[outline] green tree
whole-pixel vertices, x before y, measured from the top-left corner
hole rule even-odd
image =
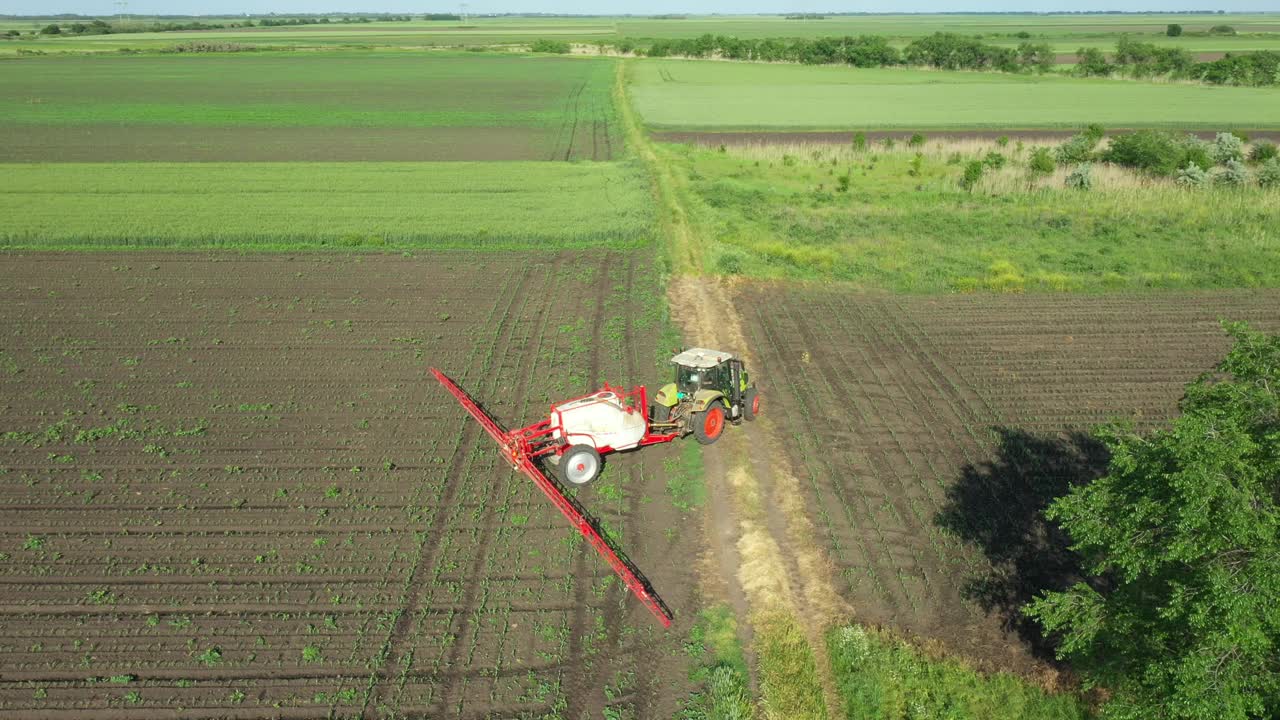
[[[1183,27],[1179,24],[1168,24],[1166,31],[1166,35],[1170,37],[1177,37],[1182,35],[1183,31]]]
[[[40,30],[40,34],[47,35],[54,35],[61,34],[61,28],[56,24],[49,24]]]
[[[1108,475],[1055,501],[1046,514],[1067,531],[1095,581],[1044,595],[1024,610],[1060,639],[1059,657],[1069,658],[1090,683],[1111,689],[1105,718],[1237,720],[1275,716],[1280,709],[1280,337],[1253,332],[1245,324],[1227,324],[1236,344],[1214,372],[1189,384],[1173,425],[1144,437],[1116,426],[1100,433],[1112,453]]]

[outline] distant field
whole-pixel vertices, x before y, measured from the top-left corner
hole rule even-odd
[[[631,94],[636,107],[648,126],[666,129],[771,129],[820,130],[912,128],[1040,128],[1075,127],[1094,122],[1116,127],[1243,127],[1266,128],[1280,126],[1280,94],[1273,89],[1222,87],[983,73],[893,69],[862,70],[839,67],[749,64],[708,61],[654,60],[634,64]]]
[[[609,159],[619,141],[612,103],[613,60],[443,54],[275,54],[115,57],[40,57],[0,62],[0,132],[7,140],[0,149],[0,161],[249,160],[534,160]]]
[[[978,35],[995,44],[1014,45],[1024,40],[1017,35],[1025,32],[1039,42],[1049,42],[1059,53],[1069,53],[1082,46],[1112,47],[1120,33],[1139,35],[1145,40],[1182,47],[1197,53],[1280,48],[1280,14],[1200,15],[878,15],[834,17],[818,20],[789,20],[779,16],[696,16],[679,19],[627,18],[470,18],[467,23],[426,21],[354,23],[159,33],[140,33],[77,37],[42,37],[17,43],[0,41],[0,54],[15,52],[18,47],[51,51],[67,50],[112,51],[121,48],[157,49],[192,40],[237,42],[273,47],[455,47],[495,44],[523,44],[544,36],[581,43],[652,38],[689,38],[707,33],[748,38],[773,37],[809,37],[872,34],[888,36],[900,44],[939,31]],[[12,28],[28,34],[48,23],[32,20],[0,20],[0,31]],[[1237,30],[1237,36],[1206,36],[1210,26],[1228,24]],[[1181,38],[1166,38],[1163,34],[1168,23],[1182,24],[1186,33]],[[238,18],[201,18],[206,23],[241,22]]]
[[[450,247],[548,249],[571,247],[632,247],[652,240],[653,209],[646,179],[635,163],[219,163],[20,164],[0,165],[0,247],[51,248],[78,247],[163,247],[306,248],[357,246],[405,249]]]

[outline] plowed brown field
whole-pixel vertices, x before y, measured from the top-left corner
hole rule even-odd
[[[819,536],[840,571],[842,589],[859,621],[893,628],[919,640],[932,640],[987,667],[1018,671],[1045,666],[1042,639],[1021,618],[1017,609],[1036,592],[1072,582],[1079,575],[1060,533],[1040,516],[1048,501],[1105,469],[1106,450],[1087,431],[1116,417],[1145,425],[1170,418],[1185,384],[1218,362],[1229,345],[1218,319],[1247,320],[1259,329],[1280,330],[1280,294],[1273,291],[1094,296],[998,296],[909,297],[745,282],[737,286],[735,298],[758,369],[770,417],[793,438],[782,461],[801,480]]]
[[[677,633],[663,633],[532,485],[500,463],[488,438],[425,373],[429,364],[445,369],[508,426],[531,421],[550,403],[596,386],[652,376],[661,308],[646,265],[628,253],[433,254],[413,258],[388,256],[10,255],[0,285],[0,404],[0,717],[417,717],[448,718],[578,716],[667,717],[688,689]],[[578,494],[677,611],[677,627],[687,630],[697,607],[689,560],[701,538],[697,516],[683,517],[665,494],[667,447],[613,460],[601,481]]]

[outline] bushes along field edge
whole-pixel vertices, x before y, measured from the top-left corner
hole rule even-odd
[[[979,39],[954,33],[939,32],[912,42],[901,51],[891,45],[888,37],[869,35],[805,39],[771,38],[746,39],[729,36],[705,34],[696,38],[601,41],[596,44],[602,49],[650,57],[718,58],[729,60],[769,62],[791,62],[809,65],[845,65],[860,68],[879,68],[899,66],[929,67],[946,70],[990,70],[1012,73],[1046,73],[1053,70],[1057,56],[1050,44],[1025,41],[1014,48],[984,43]],[[1280,52],[1267,50],[1240,54],[1229,53],[1219,60],[1197,62],[1194,55],[1185,49],[1143,43],[1121,35],[1111,60],[1098,48],[1079,48],[1073,74],[1083,77],[1109,77],[1114,75],[1139,79],[1160,78],[1197,81],[1218,85],[1273,86],[1280,83]]]

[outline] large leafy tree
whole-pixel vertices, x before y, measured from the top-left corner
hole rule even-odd
[[[1143,436],[1115,426],[1100,433],[1113,455],[1107,475],[1056,500],[1046,513],[1067,531],[1093,579],[1062,592],[1050,592],[1031,602],[1024,611],[1059,639],[1059,656],[1070,660],[1090,683],[1110,690],[1104,713],[1109,718],[1164,718],[1229,720],[1274,717],[1280,712],[1280,336],[1266,336],[1240,324],[1228,324],[1236,344],[1216,371],[1189,384],[1178,419],[1168,428]]]

